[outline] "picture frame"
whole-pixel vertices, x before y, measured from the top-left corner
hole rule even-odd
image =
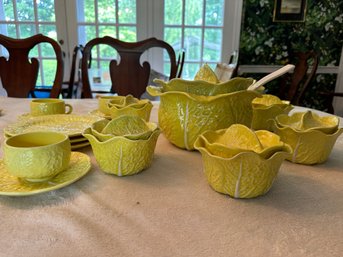
[[[307,0],[275,0],[273,18],[273,22],[304,22],[306,13]]]

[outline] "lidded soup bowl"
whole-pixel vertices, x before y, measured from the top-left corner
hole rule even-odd
[[[228,128],[215,131],[207,131],[199,136],[194,144],[196,149],[199,150],[202,156],[205,174],[210,185],[215,191],[229,195],[235,198],[250,198],[259,196],[268,192],[272,185],[278,173],[280,167],[283,161],[292,151],[290,146],[281,141],[279,137],[271,132],[264,130],[254,132],[244,125],[238,124],[234,124]]]
[[[94,123],[92,127],[87,129],[83,132],[83,136],[87,138],[90,143],[97,162],[102,170],[107,173],[119,176],[133,175],[147,168],[151,165],[157,140],[160,133],[159,127],[155,124],[148,122],[137,116],[121,116],[110,121],[106,119]]]
[[[339,118],[335,116],[320,116],[310,111],[305,112],[296,112],[289,116],[284,114],[277,116],[274,122],[273,127],[274,132],[280,136],[281,140],[289,144],[293,150],[293,154],[286,159],[292,162],[311,165],[325,162],[328,158],[338,137],[342,134],[343,128],[339,128]]]
[[[4,163],[9,173],[17,177],[33,182],[39,182],[48,180],[68,168],[71,154],[71,147],[69,137],[61,133],[53,132],[28,132],[30,133],[19,134],[9,138],[5,141],[4,148]]]
[[[128,96],[117,96],[117,98],[113,98],[107,102],[107,109],[108,113],[111,117],[113,119],[122,115],[131,115],[138,116],[146,120],[148,122],[150,118],[150,114],[153,106],[151,102],[147,99],[143,99],[141,100],[136,98],[131,95],[126,95]]]
[[[216,130],[226,128],[232,124],[238,123],[250,126],[252,118],[252,108],[251,104],[252,100],[261,94],[255,91],[248,91],[247,89],[254,81],[253,79],[241,78],[237,78],[221,83],[216,83],[199,80],[194,81],[179,79],[173,79],[168,82],[157,80],[153,80],[161,87],[148,86],[147,90],[150,95],[160,97],[160,103],[158,116],[159,124],[164,134],[169,141],[178,147],[189,150],[193,150],[195,140],[199,135],[207,130]]]
[[[268,94],[264,94],[262,97],[256,98],[252,101],[252,105],[253,113],[251,128],[257,130],[265,129],[266,130],[272,130],[272,120],[277,116],[281,114],[288,114],[293,108],[289,101],[282,100],[276,96]]]

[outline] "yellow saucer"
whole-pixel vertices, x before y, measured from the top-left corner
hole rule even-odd
[[[11,175],[7,171],[5,166],[3,160],[0,160],[0,195],[15,196],[24,196],[37,194],[54,190],[67,186],[78,180],[85,175],[90,170],[91,166],[90,158],[85,154],[78,152],[71,152],[71,158],[70,163],[68,169],[60,173],[53,178],[47,181],[40,183],[35,183],[29,182]]]

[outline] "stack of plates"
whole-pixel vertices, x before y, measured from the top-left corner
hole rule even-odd
[[[82,132],[89,127],[95,122],[103,118],[93,115],[84,115],[62,114],[58,114],[54,115],[48,115],[33,117],[29,119],[24,119],[12,124],[8,125],[4,130],[4,134],[6,138],[23,133],[38,131],[53,131],[62,133],[66,134],[70,138],[71,146],[72,150],[84,147],[89,145],[88,140],[82,136]]]

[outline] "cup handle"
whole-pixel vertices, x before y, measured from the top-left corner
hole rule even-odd
[[[73,107],[69,104],[65,104],[65,107],[69,109],[64,113],[69,114],[73,111]]]

